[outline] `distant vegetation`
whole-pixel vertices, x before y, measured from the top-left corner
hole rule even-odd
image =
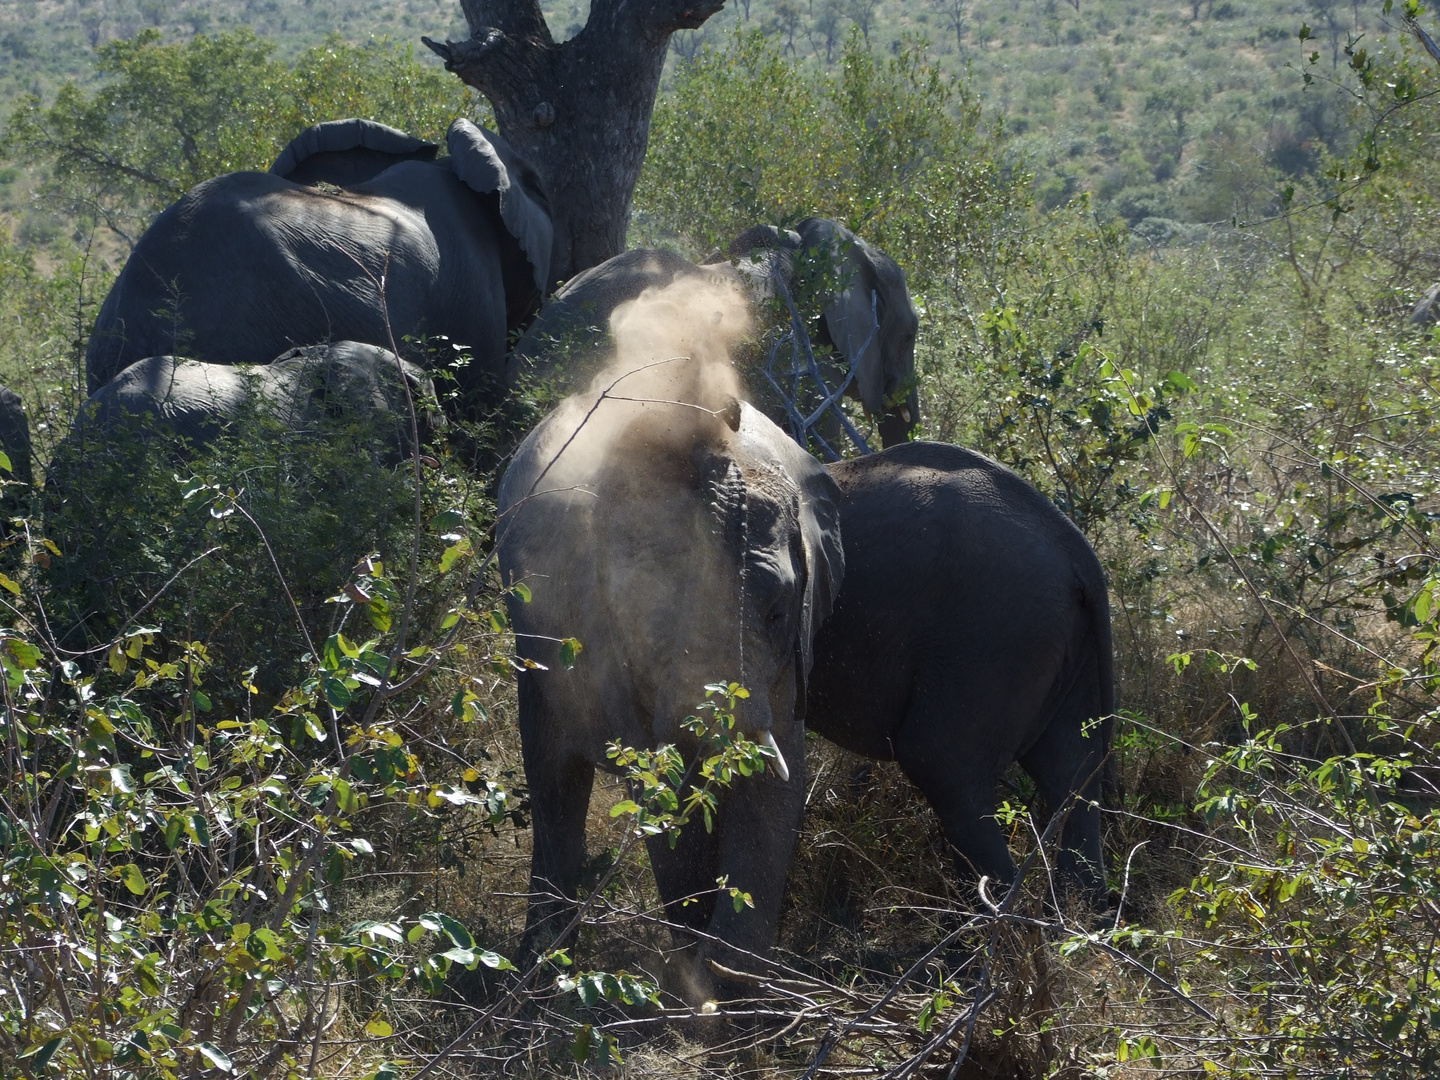
[[[732,1053],[632,1035],[656,989],[634,974],[662,934],[643,914],[654,899],[625,835],[634,803],[592,823],[593,876],[609,922],[586,927],[573,968],[547,972],[535,1026],[482,1042],[496,1071],[529,1029],[537,1074],[626,1057],[633,1075],[801,1075],[824,1046],[835,1070],[898,1069],[945,1031],[961,1035],[979,986],[991,989],[969,1050],[993,1076],[1431,1077],[1440,1067],[1435,885],[1440,868],[1440,543],[1440,332],[1406,322],[1412,302],[1440,276],[1440,65],[1385,27],[1381,5],[858,2],[742,0],[702,33],[679,39],[636,202],[633,238],[702,256],[744,224],[829,214],[886,249],[905,267],[919,308],[923,435],[981,448],[1029,477],[1087,532],[1110,574],[1122,714],[1106,856],[1121,906],[1101,920],[1056,915],[1038,864],[1010,919],[997,919],[954,881],[935,819],[896,772],[813,745],[809,812],[782,927],[782,952],[813,1009],[780,1039]],[[142,485],[155,517],[128,522],[146,565],[166,565],[166,535],[205,536],[231,553],[102,658],[60,658],[43,628],[54,549],[18,530],[3,557],[5,730],[0,731],[0,950],[29,962],[24,993],[0,979],[0,1076],[122,1068],[180,1075],[236,1063],[259,1074],[397,1077],[470,1021],[437,1001],[462,967],[486,993],[516,941],[527,838],[503,610],[493,581],[458,582],[487,551],[488,481],[459,468],[461,441],[505,444],[498,422],[443,437],[419,486],[419,524],[326,458],[225,456],[181,488],[169,462]],[[0,231],[0,379],[25,394],[43,458],[74,415],[85,334],[125,243],[87,246],[109,216],[131,235],[177,191],[222,168],[263,167],[302,123],[358,112],[430,134],[478,103],[407,45],[324,43],[415,18],[417,31],[458,32],[446,5],[250,5],[278,47],[221,21],[220,5],[170,4],[153,35],[86,52],[83,21],[102,11],[108,38],[131,7],[97,2],[7,5],[0,29],[12,98],[0,191],[15,232]],[[276,559],[334,594],[288,693],[257,692],[235,641],[281,603],[244,508],[268,524],[247,477],[262,470],[279,484],[270,511],[313,508]],[[398,640],[411,549],[421,565],[406,661],[434,671],[372,709],[376,678]],[[325,491],[387,521],[385,560],[354,564],[334,531],[363,516],[325,510]],[[1002,793],[1016,851],[1035,850],[1034,792],[1017,772]],[[945,939],[897,997],[881,1000],[904,970]],[[928,1067],[949,1071],[955,1040]],[[555,8],[562,31],[585,12]]]
[[[1194,224],[1255,219],[1271,208],[1268,170],[1303,176],[1348,139],[1345,95],[1326,82],[1342,73],[1352,38],[1371,51],[1395,31],[1379,5],[1324,0],[1242,3],[1208,0],[1148,4],[1133,0],[1101,0],[1079,4],[1050,0],[905,0],[733,0],[700,30],[678,34],[672,44],[672,67],[740,29],[763,31],[786,58],[810,67],[835,69],[853,32],[878,54],[898,55],[907,41],[926,40],[930,62],[947,74],[968,73],[973,95],[988,113],[1006,119],[1009,157],[1024,156],[1043,206],[1058,206],[1080,190],[1088,191],[1154,244],[1194,236]],[[258,0],[237,4],[208,0],[18,0],[0,13],[0,109],[8,109],[26,92],[50,98],[64,79],[92,80],[91,49],[154,28],[171,41],[247,26],[278,46],[278,58],[289,60],[334,33],[353,43],[380,36],[419,49],[423,66],[439,67],[418,43],[419,35],[463,37],[465,27],[455,0],[308,0],[303,4]],[[543,5],[557,38],[576,33],[589,13],[584,0],[552,0]],[[24,216],[27,185],[0,176],[0,214]],[[59,224],[32,214],[25,233],[31,240],[53,240]],[[1317,83],[1306,88],[1295,73],[1318,50]],[[1315,35],[1302,46],[1296,35],[1303,24]]]

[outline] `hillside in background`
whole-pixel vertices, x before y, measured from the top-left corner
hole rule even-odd
[[[1131,0],[1036,0],[1016,5],[997,0],[735,0],[701,30],[675,36],[671,66],[732,35],[737,26],[762,29],[792,57],[820,68],[838,64],[847,34],[859,34],[879,54],[898,52],[906,38],[924,38],[932,62],[950,74],[968,73],[980,104],[1006,121],[1011,156],[1034,172],[1041,205],[1058,206],[1083,189],[1153,244],[1195,238],[1194,224],[1250,220],[1267,212],[1275,195],[1266,175],[1304,175],[1345,140],[1344,93],[1326,81],[1346,74],[1346,45],[1356,38],[1372,49],[1390,33],[1376,5],[1279,0],[1238,5],[1230,0],[1152,4]],[[377,35],[414,46],[424,63],[439,63],[417,42],[421,34],[456,37],[465,31],[456,0],[307,0],[302,4],[267,0],[18,0],[0,7],[0,111],[7,113],[28,92],[49,100],[64,81],[94,82],[93,47],[155,27],[170,41],[249,25],[287,59],[335,34],[355,43]],[[0,210],[20,239],[44,245],[63,233],[62,222],[32,206],[30,178],[14,167],[0,169]],[[553,0],[545,5],[552,29],[561,39],[576,33],[589,13],[584,0]],[[1302,24],[1311,26],[1315,40],[1302,47],[1296,36]],[[1302,66],[1317,76],[1308,88],[1302,81]]]

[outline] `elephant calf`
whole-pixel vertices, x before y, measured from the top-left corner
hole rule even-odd
[[[1065,827],[1059,870],[1098,904],[1106,896],[1097,800],[1115,706],[1108,596],[1102,567],[1086,539],[1053,504],[1019,476],[984,456],[948,444],[914,442],[828,467],[841,493],[838,503],[846,573],[834,610],[817,635],[807,702],[806,726],[853,753],[897,762],[933,805],[964,872],[975,872],[1008,883],[1016,871],[995,816],[997,782],[1011,762],[1020,761],[1053,812],[1077,798]]]
[[[161,431],[197,448],[208,444],[249,412],[260,412],[290,434],[315,428],[328,418],[371,425],[380,456],[389,464],[410,455],[409,401],[400,380],[402,371],[415,407],[422,441],[440,419],[432,384],[423,370],[380,347],[345,340],[334,344],[293,349],[265,365],[225,365],[158,355],[134,363],[93,394],[78,417],[71,441],[97,433],[104,435],[134,418],[152,417]]]

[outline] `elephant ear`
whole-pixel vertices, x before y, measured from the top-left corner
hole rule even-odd
[[[476,193],[498,196],[500,216],[505,228],[518,245],[529,265],[536,294],[542,296],[548,287],[553,230],[549,206],[535,170],[500,137],[462,118],[452,124],[447,137],[452,167],[459,178]]]
[[[432,161],[439,147],[376,121],[353,118],[312,125],[295,137],[271,166],[270,173],[299,184],[330,183],[346,188],[369,181],[399,162],[409,160]]]
[[[855,369],[857,393],[868,414],[878,417],[885,415],[887,398],[914,381],[914,347],[918,317],[911,302],[904,273],[892,259],[832,220],[812,217],[801,222],[798,229],[806,249],[828,256],[845,281],[842,288],[824,308],[824,324],[831,343]]]
[[[742,404],[738,437],[742,451],[774,464],[795,484],[799,494],[800,537],[805,557],[805,585],[798,647],[802,691],[813,662],[813,642],[821,624],[830,615],[844,579],[845,561],[841,540],[839,516],[840,490],[828,471],[768,418],[748,404]]]

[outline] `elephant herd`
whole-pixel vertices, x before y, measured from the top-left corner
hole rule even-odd
[[[542,380],[568,395],[517,448],[500,485],[496,544],[505,581],[526,583],[529,602],[510,601],[520,675],[520,730],[535,833],[526,948],[543,949],[580,885],[591,783],[608,745],[697,747],[684,723],[708,683],[733,678],[748,688],[737,725],[767,750],[767,769],[723,790],[713,830],[687,825],[677,842],[652,837],[649,855],[670,920],[700,933],[682,943],[703,985],[705,958],[740,964],[772,946],[805,803],[805,728],[869,758],[897,761],[933,806],[962,871],[1006,883],[1016,872],[995,812],[997,781],[1018,760],[1052,811],[1068,807],[1059,869],[1089,902],[1104,902],[1098,790],[1115,706],[1107,589],[1099,561],[1079,531],[1038,491],[991,459],[954,446],[908,440],[919,419],[914,362],[917,318],[898,265],[837,223],[811,217],[792,230],[757,227],[702,265],[659,250],[628,251],[550,291],[551,211],[538,176],[500,137],[458,119],[440,148],[370,121],[321,123],[297,136],[268,173],[232,173],[200,184],[163,213],[139,241],[99,312],[86,356],[89,400],[69,438],[141,415],[195,444],[210,441],[257,400],[282,423],[304,426],[317,409],[388,418],[394,460],[411,454],[410,401],[420,406],[422,442],[446,419]],[[833,268],[817,299],[819,334],[849,391],[876,422],[885,450],[824,466],[786,432],[784,402],[732,363],[754,308],[797,294],[800,259],[819,251]],[[609,379],[635,313],[658,296],[686,323],[684,351],[663,349]],[[18,398],[0,393],[0,432],[16,478],[29,481],[29,445]],[[715,902],[717,878],[751,895],[754,909]],[[463,351],[444,411],[431,382]],[[585,646],[567,667],[557,644],[572,637]]]

